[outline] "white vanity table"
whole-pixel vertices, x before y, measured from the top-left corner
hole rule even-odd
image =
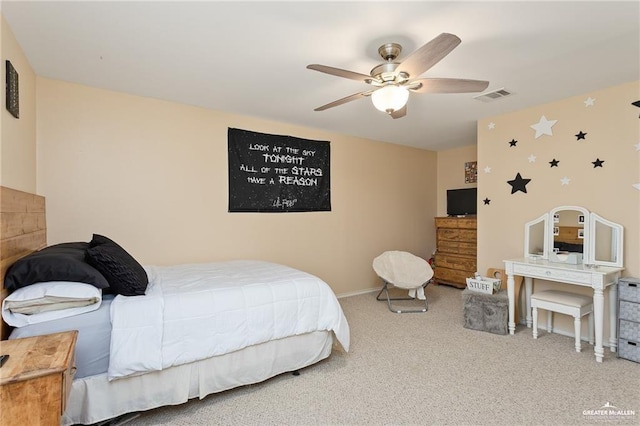
[[[612,352],[616,352],[617,342],[617,283],[623,269],[622,262],[623,256],[622,249],[623,229],[621,225],[609,221],[581,207],[573,206],[565,206],[556,208],[525,225],[525,258],[505,260],[509,306],[509,333],[514,334],[516,325],[515,316],[515,275],[524,277],[527,328],[532,326],[531,305],[530,298],[533,291],[534,279],[539,279],[592,288],[594,304],[595,345],[594,349],[596,361],[602,362],[604,354],[603,339],[605,292],[609,301],[610,325],[609,343]],[[583,239],[582,254],[558,252],[557,247],[567,246],[575,249],[580,246],[575,243]],[[575,238],[569,243],[558,240],[555,236],[569,234],[563,231],[575,232]],[[564,220],[565,226],[561,225],[563,215],[572,217]],[[581,260],[576,263],[576,258],[582,256]]]
[[[552,281],[581,286],[591,287],[593,289],[594,309],[595,344],[594,350],[597,362],[602,362],[604,353],[603,342],[604,310],[604,290],[607,289],[607,295],[609,304],[610,326],[609,342],[612,353],[616,351],[617,341],[617,319],[616,315],[617,309],[617,282],[621,272],[625,268],[617,267],[588,267],[583,264],[577,265],[564,265],[560,263],[555,263],[540,259],[523,258],[504,261],[507,278],[507,287],[509,303],[509,320],[508,325],[510,334],[515,334],[515,292],[514,275],[524,276],[526,308],[526,322],[528,328],[532,326],[530,298],[533,288],[533,280],[537,278]]]

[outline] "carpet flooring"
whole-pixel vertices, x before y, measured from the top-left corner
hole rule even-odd
[[[375,301],[375,293],[342,298],[341,303],[351,329],[351,351],[347,353],[337,346],[328,359],[300,371],[300,375],[283,374],[259,384],[242,387],[176,406],[146,411],[126,425],[501,425],[541,425],[640,424],[640,364],[618,358],[606,348],[604,363],[596,363],[592,347],[585,342],[581,353],[575,352],[573,338],[544,332],[534,341],[527,326],[518,326],[515,335],[499,335],[463,328],[461,290],[450,287],[429,285],[426,290],[429,306],[428,312],[419,314],[396,314],[389,311],[385,302]]]

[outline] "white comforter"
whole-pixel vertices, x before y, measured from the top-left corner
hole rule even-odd
[[[319,330],[333,331],[345,350],[349,349],[349,327],[335,295],[326,283],[313,275],[286,266],[260,261],[231,261],[225,262],[158,267],[145,267],[150,280],[145,296],[132,297],[116,296],[111,305],[112,334],[108,380],[154,371],[227,353],[267,341]]]

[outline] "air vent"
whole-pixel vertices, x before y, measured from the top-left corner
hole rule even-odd
[[[475,96],[473,98],[483,102],[491,102],[495,100],[500,99],[511,95],[514,93],[504,88],[501,88],[496,90],[489,92],[484,93],[480,95]]]

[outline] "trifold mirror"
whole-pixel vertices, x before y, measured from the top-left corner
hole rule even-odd
[[[534,259],[544,259],[553,262],[569,264],[584,264],[590,266],[606,266],[623,267],[623,227],[583,208],[578,206],[560,206],[525,224],[525,242],[524,250],[525,256]]]

